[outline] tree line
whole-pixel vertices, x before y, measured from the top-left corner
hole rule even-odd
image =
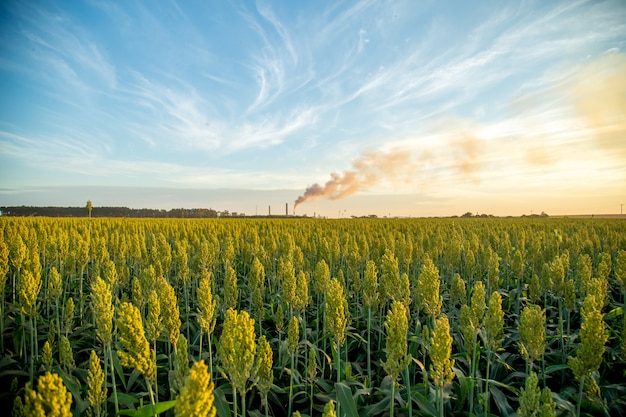
[[[162,209],[149,209],[147,208],[137,209],[125,207],[93,207],[91,211],[91,217],[138,218],[218,218],[218,211],[213,209],[199,208],[186,209],[182,208],[176,208],[168,210]],[[24,206],[2,206],[0,211],[3,216],[32,216],[55,217],[88,217],[88,210],[84,207],[58,207],[50,206],[46,207]]]

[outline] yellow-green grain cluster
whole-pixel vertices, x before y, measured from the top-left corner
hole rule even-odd
[[[407,310],[404,305],[398,301],[394,301],[390,309],[387,314],[384,326],[386,333],[386,346],[387,358],[383,365],[383,367],[387,373],[394,381],[397,377],[408,365],[410,361],[410,357],[407,353],[407,339],[408,327]]]
[[[590,293],[585,298],[581,311],[582,321],[579,338],[581,343],[580,347],[576,351],[576,355],[568,358],[568,364],[572,371],[576,380],[590,392],[599,393],[597,382],[593,374],[597,372],[602,362],[602,358],[605,350],[605,346],[608,336],[602,314],[599,308],[599,304],[594,295]]]
[[[267,340],[266,336],[262,335],[258,340],[256,360],[257,371],[256,371],[258,380],[257,387],[262,395],[264,402],[266,398],[273,384],[273,374],[272,370],[273,366],[273,352],[271,346]]]
[[[178,336],[180,333],[181,322],[178,302],[174,288],[161,276],[158,280],[158,288],[160,299],[160,309],[163,320],[163,327],[166,334],[171,345],[174,346],[178,340]]]
[[[289,322],[287,333],[287,346],[290,353],[294,354],[297,350],[299,342],[299,324],[297,316],[293,316]]]
[[[96,326],[96,335],[105,346],[112,342],[112,334],[114,310],[112,302],[111,286],[100,277],[96,277],[92,285],[90,297],[92,309]]]
[[[367,307],[373,309],[377,308],[378,300],[378,273],[376,265],[374,261],[369,260],[366,265],[363,282],[363,304]]]
[[[453,278],[450,293],[450,303],[455,306],[465,304],[467,301],[466,286],[465,281],[461,278],[460,274],[456,273]]]
[[[50,300],[54,302],[58,302],[62,294],[63,289],[61,276],[56,268],[57,267],[52,267],[48,275],[48,296]]]
[[[89,415],[95,417],[100,417],[103,413],[103,406],[106,400],[106,389],[104,385],[105,379],[102,369],[100,359],[94,350],[91,350],[89,364],[89,368],[87,371],[87,399],[89,403]]]
[[[446,315],[442,314],[435,320],[435,324],[430,343],[429,355],[431,359],[430,375],[436,387],[441,389],[447,384],[451,382],[454,376],[453,368],[455,361],[451,358],[452,338],[450,334],[450,327],[448,319]]]
[[[122,366],[136,369],[152,384],[156,377],[156,366],[153,360],[148,340],[146,338],[140,313],[138,308],[134,305],[128,302],[124,302],[119,305],[116,323],[118,328],[119,338],[122,349],[117,351]]]
[[[545,333],[546,313],[537,305],[530,304],[525,307],[520,316],[519,335],[519,348],[522,355],[527,361],[532,362],[538,361],[544,353],[546,348]]]
[[[335,406],[334,401],[330,401],[325,404],[324,409],[322,417],[336,417]]]
[[[153,342],[157,340],[160,335],[162,330],[162,326],[163,318],[161,314],[161,310],[159,298],[156,291],[153,290],[148,298],[147,307],[146,322],[145,326],[146,336],[149,341]]]
[[[524,387],[520,389],[519,402],[519,407],[517,412],[520,417],[556,417],[556,405],[552,399],[551,390],[546,386],[542,391],[538,385],[538,378],[536,372],[532,372],[527,378]]]
[[[330,331],[334,338],[338,346],[343,346],[345,339],[345,332],[348,320],[348,307],[343,288],[338,280],[334,278],[331,279],[327,289],[326,299],[325,320],[326,326]]]
[[[246,390],[246,385],[252,374],[256,350],[256,345],[254,325],[254,319],[250,318],[248,312],[244,311],[239,312],[233,309],[228,309],[226,313],[223,329],[219,340],[218,349],[218,355],[220,359],[222,370],[225,376],[231,383],[234,388],[243,395]]]
[[[50,343],[47,339],[43,346],[41,353],[42,364],[45,371],[47,372],[51,372],[52,368],[53,361],[53,357],[52,348]]]
[[[504,332],[504,312],[502,309],[502,300],[499,292],[495,291],[492,294],[489,300],[489,305],[483,319],[483,326],[486,338],[488,342],[488,347],[493,351],[497,350],[502,345]]]
[[[59,340],[59,362],[62,367],[69,373],[73,371],[75,367],[75,363],[73,351],[71,344],[68,337],[62,335]]]
[[[197,309],[198,315],[198,322],[202,329],[208,334],[212,333],[214,329],[216,321],[215,313],[216,313],[217,302],[213,296],[211,285],[211,275],[208,271],[203,271],[197,290],[197,299],[198,305]]]
[[[42,285],[40,277],[37,276],[28,270],[24,270],[21,276],[19,287],[19,304],[21,312],[27,316],[31,317],[35,315],[37,298]]]
[[[330,271],[328,266],[326,262],[322,259],[316,264],[314,274],[314,289],[317,294],[324,294],[326,290],[328,284],[330,280]]]
[[[27,383],[25,391],[23,411],[25,417],[72,417],[71,413],[72,395],[67,390],[60,376],[55,373],[48,372],[38,378],[36,390],[32,390]]]
[[[213,393],[214,385],[211,381],[207,366],[203,361],[194,363],[187,376],[178,396],[177,396],[174,410],[177,417],[213,417],[217,414],[214,404],[214,395]]]
[[[440,286],[439,272],[429,256],[425,256],[423,265],[417,280],[415,292],[415,299],[417,306],[429,316],[432,317],[437,317],[440,312],[442,304],[442,301],[439,294]]]

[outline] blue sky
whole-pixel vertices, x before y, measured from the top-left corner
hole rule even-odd
[[[131,207],[210,207],[251,214],[275,203],[277,213],[303,195],[298,212],[331,216],[368,214],[410,216],[455,215],[468,211],[508,215],[545,211],[551,214],[615,213],[626,200],[626,5],[625,1],[475,2],[439,1],[348,1],[281,2],[131,1],[6,1],[0,4],[0,204],[81,205],[89,198],[97,205],[123,205]]]

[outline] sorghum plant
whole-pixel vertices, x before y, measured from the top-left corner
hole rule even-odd
[[[441,314],[435,321],[434,327],[430,344],[429,354],[431,361],[430,373],[434,384],[437,388],[437,408],[441,417],[444,415],[444,405],[443,390],[446,384],[450,383],[454,377],[453,368],[455,361],[451,359],[452,338],[450,334],[450,326],[446,314]]]
[[[293,399],[293,381],[295,369],[294,367],[295,361],[296,356],[299,343],[299,329],[298,318],[295,316],[293,316],[290,321],[288,326],[287,337],[287,345],[291,360],[290,377],[289,400],[289,404],[288,415],[292,415],[291,414]]]
[[[363,303],[367,310],[368,315],[367,318],[367,362],[368,382],[370,385],[372,380],[371,363],[371,333],[372,311],[377,308],[378,302],[378,273],[375,262],[371,260],[367,262],[363,282]]]
[[[23,411],[24,409],[24,416],[45,417],[71,417],[72,414],[70,410],[72,402],[72,394],[68,392],[62,380],[57,374],[49,372],[39,377],[36,390],[32,390],[29,383],[27,383],[25,390]]]
[[[545,311],[539,305],[528,304],[521,313],[519,327],[519,346],[520,352],[527,362],[527,374],[532,370],[532,366],[534,362],[542,358],[546,348],[545,333],[546,315]]]
[[[213,417],[217,414],[214,404],[214,395],[213,393],[214,385],[207,370],[207,367],[204,361],[198,361],[192,366],[176,400],[174,411],[177,417]]]
[[[268,406],[267,397],[273,383],[273,354],[272,349],[264,334],[258,340],[256,361],[257,365],[256,373],[258,378],[257,387],[261,395],[266,417],[268,416]]]
[[[418,308],[434,320],[439,314],[441,309],[442,303],[439,293],[440,286],[439,271],[428,255],[424,255],[424,263],[418,277],[414,297]]]
[[[201,277],[197,291],[197,301],[198,305],[197,310],[197,319],[200,326],[199,359],[202,360],[202,339],[203,331],[207,334],[207,338],[209,347],[209,369],[210,375],[213,375],[212,362],[212,347],[211,336],[215,327],[216,319],[216,312],[217,302],[213,296],[211,282],[211,275],[208,271],[204,270]]]
[[[138,308],[133,304],[126,302],[122,302],[118,309],[116,323],[119,335],[119,340],[123,349],[117,351],[122,366],[135,369],[145,377],[150,397],[151,402],[154,407],[155,401],[152,386],[156,380],[156,364],[151,352],[149,343],[145,336],[141,315]]]
[[[240,312],[230,308],[226,313],[222,334],[219,341],[218,350],[218,355],[220,359],[222,373],[231,383],[233,391],[233,403],[235,417],[237,414],[237,391],[242,396],[242,415],[245,416],[245,395],[248,388],[247,383],[252,377],[252,373],[256,349],[256,345],[254,325],[254,319],[250,318],[248,312],[244,311]]]
[[[605,325],[598,301],[593,293],[589,293],[585,298],[581,311],[582,321],[580,333],[581,346],[576,351],[576,356],[568,358],[568,364],[579,384],[579,395],[577,409],[577,416],[579,416],[582,401],[583,391],[585,388],[589,396],[594,396],[600,393],[599,387],[593,375],[600,367],[605,348],[605,344],[608,339],[608,333],[605,329]]]
[[[525,387],[520,389],[519,402],[520,407],[519,407],[517,412],[520,417],[555,417],[556,413],[555,404],[552,398],[550,389],[547,387],[542,390],[538,387],[538,377],[534,371],[526,378]]]
[[[410,355],[407,355],[407,341],[408,325],[407,310],[404,305],[398,301],[393,301],[391,308],[388,312],[384,326],[387,334],[386,343],[387,360],[383,364],[383,368],[390,377],[392,381],[391,398],[390,415],[393,416],[395,399],[394,392],[397,377],[408,365],[411,359]]]
[[[489,394],[489,386],[492,357],[496,350],[501,347],[503,341],[504,329],[504,313],[502,309],[502,300],[499,292],[494,291],[489,300],[489,306],[483,320],[483,327],[485,338],[485,345],[487,348],[487,364],[485,388],[486,400],[486,413],[489,413]]]
[[[107,362],[110,366],[111,376],[116,413],[119,409],[117,398],[117,393],[111,343],[112,343],[114,308],[112,302],[112,295],[110,285],[99,277],[97,277],[92,284],[90,297],[91,303],[91,307],[94,317],[96,331],[96,335],[103,345],[105,361],[105,380],[108,376],[107,367]]]
[[[103,413],[103,406],[106,400],[106,388],[104,387],[105,377],[100,363],[100,359],[94,350],[91,350],[89,364],[89,368],[87,371],[87,384],[88,388],[87,393],[87,399],[89,403],[89,415],[93,417],[100,417]]]

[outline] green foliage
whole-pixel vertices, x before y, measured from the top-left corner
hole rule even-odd
[[[576,379],[582,386],[593,387],[597,387],[597,382],[594,377],[594,373],[597,372],[602,362],[602,358],[605,350],[605,345],[608,338],[608,333],[605,329],[605,324],[595,295],[589,293],[585,299],[581,310],[582,320],[580,335],[581,346],[576,350],[576,356],[568,358],[568,363]],[[594,394],[597,390],[593,390]]]

